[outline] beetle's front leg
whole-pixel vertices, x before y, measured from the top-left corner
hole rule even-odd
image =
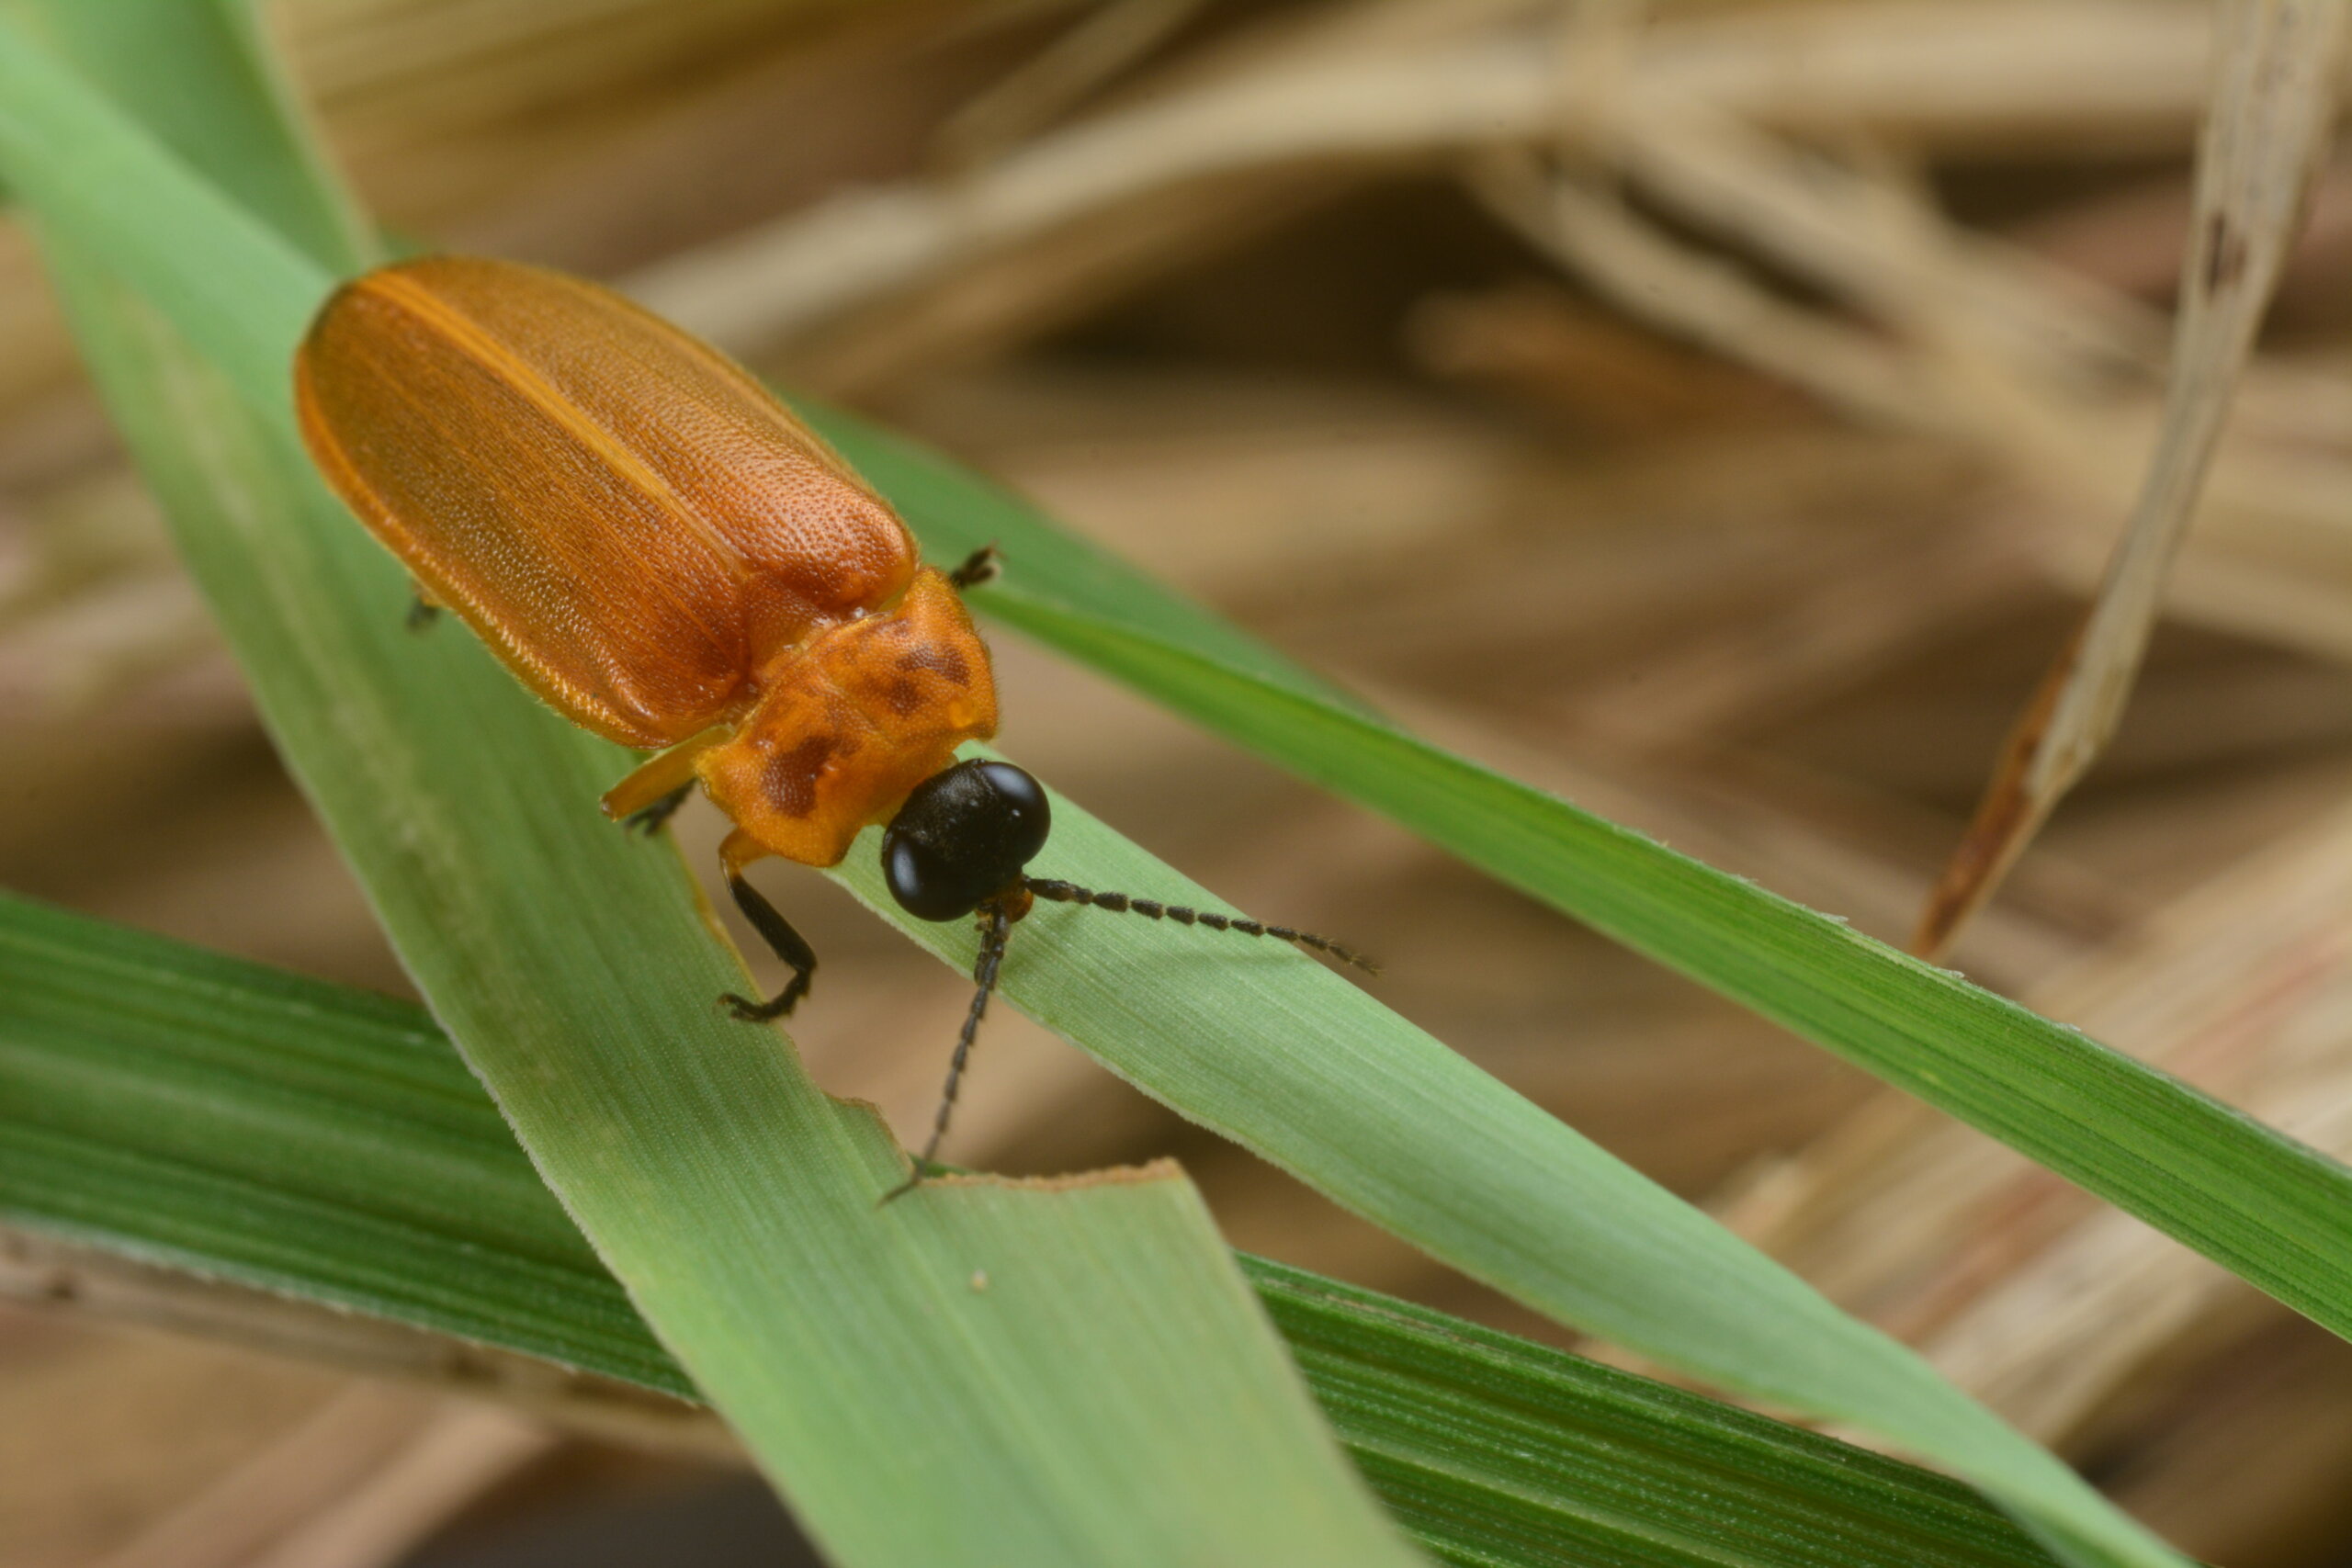
[[[741,829],[729,835],[721,850],[729,887],[740,909],[779,959],[794,969],[791,978],[775,997],[763,1003],[729,992],[720,999],[739,1021],[763,1022],[787,1016],[809,990],[818,960],[808,943],[775,907],[744,879],[743,866],[763,852]]]

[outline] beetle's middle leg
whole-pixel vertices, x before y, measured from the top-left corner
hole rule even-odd
[[[729,891],[742,913],[779,959],[795,971],[787,983],[774,998],[763,1003],[731,992],[722,996],[720,999],[739,1021],[759,1022],[787,1016],[808,992],[818,962],[812,949],[778,910],[744,878],[743,866],[764,852],[741,829],[729,835],[721,851]]]
[[[661,831],[668,820],[684,803],[692,792],[694,783],[690,782],[678,785],[669,793],[629,813],[622,820],[624,828],[650,837]]]
[[[732,733],[725,727],[712,727],[649,758],[605,794],[601,802],[605,814],[650,836],[679,808],[695,781],[695,763],[702,753]]]

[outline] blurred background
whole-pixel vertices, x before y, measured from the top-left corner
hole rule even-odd
[[[265,14],[357,189],[403,242],[535,259],[616,282],[783,383],[862,407],[983,468],[1433,739],[1901,942],[2023,702],[2079,615],[2147,461],[2160,398],[2213,13],[2195,0],[277,0]],[[1384,957],[1378,997],[1908,1341],[2194,1555],[2251,1568],[2352,1562],[2352,1350],[2180,1249],[1836,1061],[1008,635],[997,638],[1007,750],[1148,847],[1259,916],[1333,932]],[[2122,735],[1952,954],[1971,975],[2343,1155],[2352,1137],[2352,167],[2323,170]],[[356,1377],[336,1337],[249,1323],[241,1347],[156,1327],[190,1315],[166,1289],[59,1302],[37,1250],[1,1238],[0,1553],[12,1568],[795,1562],[790,1527],[709,1429]],[[0,228],[0,885],[212,946],[393,993],[408,989],[349,878],[291,786],[85,386],[21,230]],[[1000,1011],[986,1032],[949,1154],[979,1168],[1046,1172],[1172,1153],[1195,1175],[1234,1244],[1553,1341],[1562,1336],[1146,1100],[1026,1021]],[[776,870],[767,883],[826,963],[794,1033],[829,1089],[878,1101],[904,1133],[925,1123],[968,987],[814,876]],[[722,821],[698,802],[677,825],[691,864],[707,871]]]

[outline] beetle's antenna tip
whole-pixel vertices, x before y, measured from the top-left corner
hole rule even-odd
[[[1228,931],[1257,937],[1270,937],[1318,953],[1374,976],[1382,972],[1376,961],[1332,939],[1297,929],[1112,892],[1097,891],[1063,881],[1023,876],[1023,885],[1034,896],[1054,901],[1075,903],[1117,913],[1133,913],[1190,926],[1197,925],[1222,931]]]

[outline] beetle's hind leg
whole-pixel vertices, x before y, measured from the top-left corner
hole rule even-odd
[[[430,629],[439,621],[443,614],[443,606],[430,596],[421,585],[413,585],[412,597],[404,616],[404,626],[411,633],[419,633]]]
[[[728,886],[739,908],[775,954],[795,972],[777,996],[763,1003],[731,992],[719,998],[739,1021],[763,1022],[787,1016],[809,990],[818,962],[811,948],[775,906],[747,882],[738,870],[729,868]]]

